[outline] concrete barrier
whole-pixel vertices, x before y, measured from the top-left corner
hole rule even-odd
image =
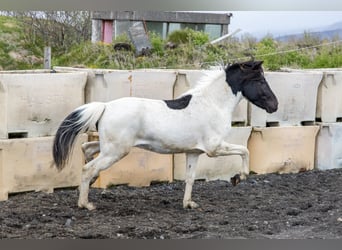
[[[123,97],[133,96],[134,97],[142,97],[154,99],[173,99],[173,89],[175,84],[177,73],[175,70],[153,70],[149,69],[131,70],[117,70],[95,69],[74,68],[64,67],[55,67],[55,70],[59,72],[85,72],[88,74],[87,83],[85,91],[86,99],[86,103],[97,101],[106,102]]]
[[[318,68],[316,69],[307,69],[303,70],[297,69],[283,69],[289,72],[296,72],[305,73],[316,72],[323,74],[323,77],[319,86],[318,91],[317,99],[316,116],[316,120],[325,123],[331,123],[338,122],[342,121],[342,98],[340,98],[340,94],[342,91],[342,68]]]
[[[87,135],[81,135],[77,141],[71,158],[68,164],[62,171],[58,172],[56,168],[52,164],[52,150],[53,136],[45,137],[4,140],[0,140],[0,200],[8,200],[8,193],[13,193],[27,191],[39,191],[52,192],[54,188],[78,186],[80,184],[82,167],[84,164],[84,158],[81,149],[81,144],[87,141]]]
[[[342,90],[342,71],[324,71],[324,76],[318,90],[318,97],[316,115],[317,119],[323,122],[333,122],[342,121],[342,100],[341,96]]]
[[[323,170],[337,168],[342,168],[342,123],[320,123],[320,131],[318,134],[316,143],[315,166],[316,169]]]
[[[283,127],[253,128],[248,144],[248,148],[250,152],[250,170],[258,174],[275,173],[296,173],[302,171],[312,170],[314,168],[315,150],[315,144],[316,136],[319,130],[319,126],[287,126]]]
[[[54,135],[61,121],[75,108],[84,104],[84,89],[86,82],[86,74],[81,72],[77,73],[43,73],[39,71],[28,72],[0,72],[0,139],[15,138],[49,136]]]
[[[196,171],[196,179],[215,180],[228,180],[236,174],[240,172],[242,168],[242,162],[241,157],[237,155],[227,156],[223,156],[212,158],[208,157],[206,154],[202,154],[199,159],[198,164]],[[227,139],[228,142],[237,144],[247,146],[247,142],[251,132],[252,127],[233,127]],[[186,159],[185,154],[174,154],[174,179],[179,180],[185,180]]]
[[[316,116],[316,108],[318,87],[321,81],[323,74],[320,72],[292,72],[288,73],[282,72],[265,72],[265,77],[274,92],[278,98],[279,104],[277,112],[270,114],[254,105],[250,104],[250,111],[249,118],[251,126],[255,126],[262,127],[271,124],[284,125],[289,126],[305,124],[307,123],[314,124]]]
[[[205,75],[206,71],[198,70],[158,70],[152,69],[130,70],[80,69],[65,67],[55,67],[56,74],[46,70],[0,72],[0,200],[6,200],[9,193],[34,190],[44,190],[50,192],[57,187],[79,186],[81,170],[84,160],[79,146],[89,138],[84,134],[77,142],[70,165],[59,173],[51,166],[51,147],[53,136],[62,120],[76,107],[88,102],[97,101],[107,102],[121,97],[132,96],[156,99],[174,99],[197,84],[198,80]],[[265,76],[279,100],[279,110],[273,114],[269,114],[244,100],[238,106],[233,115],[233,124],[245,125],[249,123],[253,127],[232,127],[228,142],[249,146],[250,154],[250,170],[260,174],[271,173],[293,173],[314,169],[325,169],[342,167],[341,124],[335,122],[341,120],[342,114],[341,82],[342,78],[342,70],[324,69],[315,71],[266,72]],[[130,154],[107,170],[101,173],[93,187],[105,188],[111,185],[126,184],[134,186],[148,186],[151,182],[160,181],[185,180],[185,154],[161,155],[134,147]],[[231,156],[212,158],[201,155],[195,179],[216,180],[227,180],[240,171],[242,162],[240,156]],[[303,124],[314,124],[316,118],[325,121],[318,126],[297,126]],[[90,140],[97,140],[96,134],[90,134]],[[317,137],[317,149],[315,154],[316,136],[320,127],[321,129]],[[265,127],[277,124],[281,127]]]

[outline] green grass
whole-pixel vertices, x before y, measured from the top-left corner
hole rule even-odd
[[[42,67],[42,47],[38,44],[31,44],[27,42],[25,35],[25,27],[19,22],[14,18],[10,17],[0,16],[0,69],[7,70],[34,69]]]
[[[150,40],[153,47],[150,55],[136,57],[134,51],[115,51],[112,46],[118,42],[125,42],[130,43],[128,37],[124,35],[119,37],[111,44],[84,42],[68,48],[65,53],[57,48],[52,48],[52,66],[80,66],[92,68],[117,69],[160,68],[178,68],[191,69],[206,68],[212,65],[223,64],[251,59],[263,60],[265,70],[278,70],[282,67],[303,68],[331,68],[342,67],[342,43],[333,44],[329,41],[325,40],[320,41],[317,37],[313,37],[306,32],[303,39],[289,42],[280,42],[268,36],[259,41],[251,37],[245,37],[241,39],[231,38],[223,44],[217,45],[211,45],[207,34],[188,29],[175,31],[164,40],[154,33],[149,34]],[[35,69],[43,67],[43,54],[44,42],[42,38],[38,36],[33,39],[26,37],[26,27],[13,18],[0,16],[0,69],[6,70],[23,69]],[[175,44],[177,48],[170,49],[165,45],[169,42]]]

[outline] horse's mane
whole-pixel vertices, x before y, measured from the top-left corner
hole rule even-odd
[[[188,91],[185,93],[184,94],[197,92],[206,87],[214,82],[219,78],[225,76],[225,72],[223,68],[221,66],[220,68],[209,70],[203,72],[204,74],[196,83],[193,88]]]
[[[201,77],[199,81],[197,82],[196,87],[199,86],[205,86],[212,83],[220,77],[222,73],[227,73],[229,69],[238,68],[239,68],[245,73],[245,77],[244,80],[250,80],[258,78],[258,79],[263,75],[263,71],[261,66],[262,62],[263,61],[256,61],[252,60],[250,61],[236,63],[229,65],[225,68],[224,66],[220,65],[214,70],[211,70],[205,71],[205,75]]]

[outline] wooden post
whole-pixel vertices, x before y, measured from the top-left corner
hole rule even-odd
[[[44,46],[44,69],[51,69],[51,48],[50,46],[46,46],[45,48]]]

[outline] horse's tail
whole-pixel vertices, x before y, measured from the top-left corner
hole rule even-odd
[[[65,118],[62,122],[56,133],[53,144],[53,159],[56,166],[59,171],[64,168],[68,160],[71,151],[72,151],[75,140],[78,135],[87,131],[92,128],[96,128],[97,122],[101,117],[105,109],[105,103],[95,102],[86,104],[76,109]]]

